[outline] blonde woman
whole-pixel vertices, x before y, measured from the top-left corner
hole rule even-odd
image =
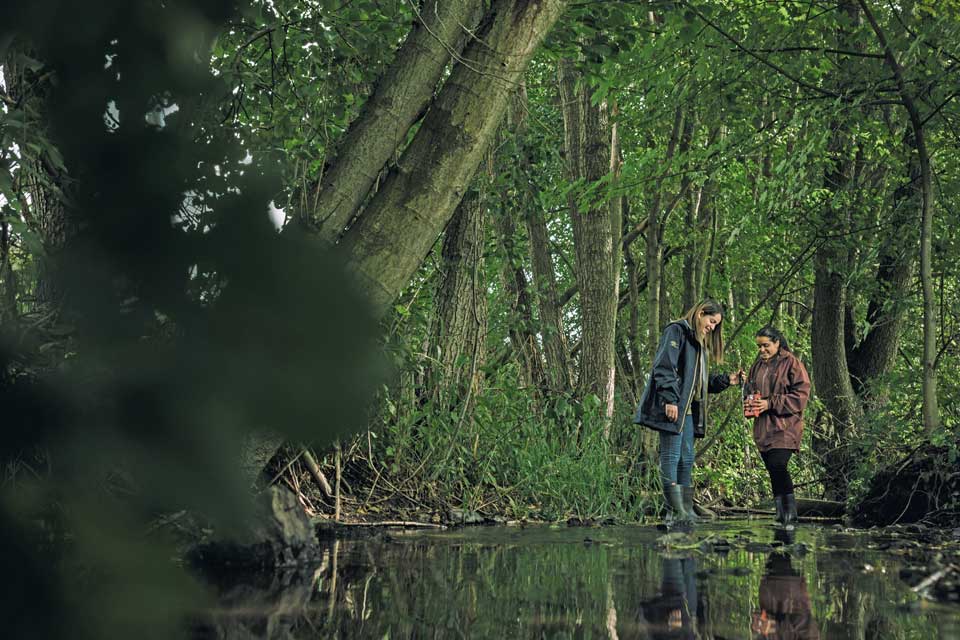
[[[709,376],[708,364],[710,359],[721,365],[723,361],[722,306],[714,300],[707,299],[690,308],[682,318],[669,324],[664,329],[648,380],[634,417],[634,422],[659,431],[659,462],[668,523],[690,523],[696,520],[693,505],[692,472],[694,460],[694,437],[704,437],[707,422],[708,395],[741,383],[742,371]]]

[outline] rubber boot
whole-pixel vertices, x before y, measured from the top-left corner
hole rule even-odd
[[[783,500],[784,506],[784,524],[787,529],[793,529],[798,521],[797,507],[794,493],[790,493],[785,495]]]
[[[670,484],[663,487],[663,493],[666,501],[667,513],[665,519],[665,523],[668,527],[680,525],[687,525],[691,523],[683,506],[683,499],[680,485],[676,484]]]
[[[681,490],[683,507],[686,514],[691,523],[696,524],[700,519],[695,512],[694,501],[694,492],[692,486],[681,485]]]
[[[785,524],[786,516],[785,497],[781,495],[774,496],[776,511],[776,515],[775,517],[776,523],[780,525]]]

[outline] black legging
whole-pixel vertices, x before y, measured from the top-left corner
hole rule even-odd
[[[793,453],[791,449],[776,448],[760,453],[770,477],[774,497],[794,493],[794,486],[787,465]]]

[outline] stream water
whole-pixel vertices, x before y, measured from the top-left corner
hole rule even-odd
[[[478,527],[439,531],[385,531],[369,536],[325,542],[322,560],[310,570],[223,584],[218,588],[219,607],[205,613],[194,628],[196,638],[689,638],[960,639],[960,604],[937,604],[920,598],[900,576],[904,561],[878,534],[804,524],[789,538],[775,532],[767,520],[702,523],[690,536],[663,533],[652,526],[576,527]]]

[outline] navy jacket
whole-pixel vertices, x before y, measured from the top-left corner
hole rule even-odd
[[[696,437],[704,437],[706,428],[707,393],[718,393],[730,385],[728,374],[706,375],[708,369],[706,353],[695,338],[693,330],[685,319],[671,323],[664,329],[651,371],[634,417],[634,422],[657,430],[680,434],[688,403],[691,407]],[[700,368],[702,379],[699,396],[691,398],[694,385],[694,374],[698,358],[702,360]],[[675,422],[667,419],[665,409],[666,404],[678,405],[678,418]]]

